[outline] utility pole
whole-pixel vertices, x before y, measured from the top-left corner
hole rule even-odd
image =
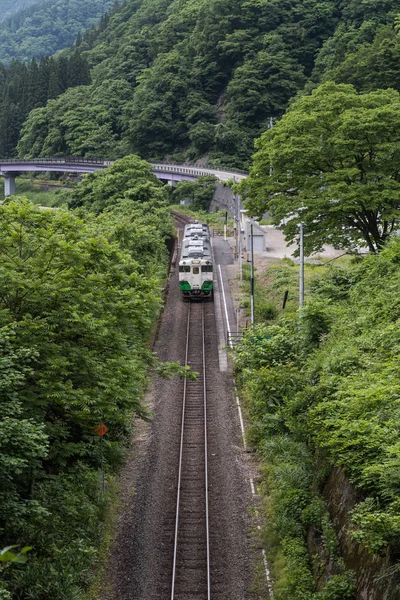
[[[254,260],[253,239],[253,224],[251,224],[251,236],[250,234],[251,242],[251,272],[250,283],[251,303],[251,324],[254,325]]]
[[[273,127],[273,120],[271,116],[270,118],[268,128],[268,129],[272,129]],[[270,161],[269,171],[269,175],[271,178],[273,170],[271,162]]]
[[[302,222],[300,225],[300,269],[299,292],[299,308],[303,307],[304,303],[304,227]]]
[[[241,216],[242,216],[240,208],[241,205],[240,200],[240,195],[238,198],[238,255],[239,273],[240,281],[242,281],[242,246],[241,225],[241,220],[242,222]]]
[[[235,243],[234,252],[234,258],[237,259],[238,257],[238,225],[237,210],[238,198],[236,192],[233,197],[234,203],[234,208],[233,206],[234,212],[234,245]],[[236,181],[235,180],[235,176],[233,176],[233,184],[235,185]]]
[[[242,280],[242,272],[243,268],[242,267],[243,262],[242,257],[242,242],[241,238],[240,221],[239,222],[239,258],[238,256],[239,264],[239,277],[241,282]]]

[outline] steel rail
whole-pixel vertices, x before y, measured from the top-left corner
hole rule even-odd
[[[204,442],[205,454],[204,458],[205,464],[205,501],[206,509],[205,513],[206,525],[206,536],[207,558],[207,599],[210,600],[211,596],[210,567],[210,550],[209,527],[209,517],[208,494],[208,452],[207,429],[207,402],[206,379],[206,365],[205,342],[204,308],[203,302],[202,305],[202,342],[203,364],[203,386],[204,408]]]
[[[171,600],[174,600],[175,590],[176,570],[178,535],[179,517],[180,501],[180,494],[182,474],[183,443],[184,434],[185,416],[186,400],[187,380],[185,377],[184,380],[183,401],[182,408],[181,430],[180,443],[179,461],[178,474],[177,492],[176,509],[175,531],[174,540],[173,566],[172,575]],[[189,341],[190,323],[190,313],[191,303],[189,303],[187,322],[186,340],[185,363],[186,367],[188,364]]]
[[[206,383],[206,369],[204,308],[202,303],[202,322],[201,326],[202,332],[202,351],[203,373],[203,406],[204,428],[204,450],[205,472],[205,508],[206,540],[207,600],[211,600],[210,561],[209,519],[208,490],[208,478],[207,433],[207,406]],[[176,507],[173,560],[171,592],[171,600],[175,600],[175,590],[177,563],[179,521],[182,478],[182,471],[184,447],[185,418],[187,391],[187,381],[185,377],[184,382],[181,425],[179,459]],[[190,330],[191,304],[189,302],[188,312],[186,337],[185,366],[188,366]]]

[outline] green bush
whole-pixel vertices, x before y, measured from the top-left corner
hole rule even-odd
[[[334,575],[327,583],[322,591],[315,595],[315,600],[355,600],[356,596],[356,588],[354,575],[352,571],[347,571],[340,575]]]
[[[367,497],[352,513],[349,534],[373,554],[397,553],[399,549],[400,521],[400,479],[398,472],[400,445],[398,441],[400,380],[397,362],[400,349],[400,274],[398,268],[400,253],[400,240],[395,239],[377,256],[371,256],[342,270],[329,270],[312,286],[314,297],[303,309],[300,320],[285,318],[270,326],[257,325],[245,335],[243,342],[235,351],[235,364],[238,380],[244,388],[251,428],[251,441],[262,451],[266,501],[268,517],[267,536],[278,583],[286,578],[281,572],[286,559],[280,540],[284,538],[303,544],[309,526],[317,527],[321,534],[323,553],[336,563],[337,572],[315,598],[353,598],[354,584],[351,573],[346,573],[340,563],[336,536],[318,492],[319,486],[323,483],[329,464],[341,467],[354,485]],[[307,448],[308,459],[304,458],[301,448]]]
[[[165,241],[172,231],[170,216],[161,188],[146,164],[133,157],[127,157],[112,169],[88,177],[76,190],[75,201],[99,212],[98,217],[81,207],[75,213],[65,210],[43,211],[24,199],[13,197],[0,206],[0,282],[2,291],[0,305],[0,545],[32,546],[28,562],[20,568],[2,568],[2,595],[14,598],[33,598],[37,600],[82,600],[92,580],[102,541],[102,528],[109,505],[109,494],[101,494],[99,440],[94,428],[103,422],[109,429],[103,444],[105,471],[109,479],[122,463],[125,443],[129,436],[133,413],[143,416],[142,397],[149,369],[156,361],[146,346],[161,305],[161,289],[167,273],[168,256]]]
[[[272,302],[264,301],[259,301],[255,303],[255,317],[257,322],[261,321],[275,320],[278,314],[278,312],[275,306]]]

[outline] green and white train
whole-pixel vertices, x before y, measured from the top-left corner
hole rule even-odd
[[[195,222],[185,226],[183,239],[180,253],[179,268],[179,284],[181,292],[184,298],[192,299],[213,298],[213,267],[212,250],[208,225]]]

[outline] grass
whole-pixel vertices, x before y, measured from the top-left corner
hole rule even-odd
[[[119,489],[119,483],[115,476],[107,474],[107,507],[106,516],[102,530],[102,537],[99,541],[99,554],[96,560],[96,564],[93,569],[93,579],[90,586],[84,597],[88,600],[97,600],[107,588],[107,583],[105,578],[106,568],[106,564],[110,554],[112,543],[115,537],[115,532],[117,524],[117,520],[121,509],[121,501],[118,493]]]
[[[297,312],[299,307],[299,265],[287,257],[281,260],[269,261],[263,266],[258,265],[255,269],[254,278],[254,294],[255,322],[272,322],[284,314],[292,314]],[[333,261],[329,259],[321,260],[321,264],[306,263],[304,269],[304,286],[306,299],[309,282],[316,277],[323,274],[330,265],[347,267],[352,258],[346,255]],[[250,315],[250,263],[243,263],[243,269],[242,274],[243,282],[240,288],[240,307],[245,309],[247,316]],[[285,308],[282,307],[286,291],[288,294]]]
[[[47,182],[43,180],[35,180],[24,178],[16,178],[16,196],[21,196],[25,197],[33,203],[40,206],[55,207],[66,205],[66,198],[69,192],[65,188],[65,183],[56,181]],[[4,190],[3,186],[0,186],[0,201],[4,201]],[[42,186],[46,184],[46,183],[52,186],[50,190],[44,190]]]
[[[207,224],[213,227],[217,230],[219,229],[223,230],[223,228],[225,221],[225,211],[220,211],[216,212],[208,213],[204,211],[194,211],[189,208],[188,205],[183,205],[180,204],[176,205],[171,205],[170,208],[174,211],[191,217],[199,221]],[[232,230],[233,224],[233,220],[228,214],[228,225]]]

